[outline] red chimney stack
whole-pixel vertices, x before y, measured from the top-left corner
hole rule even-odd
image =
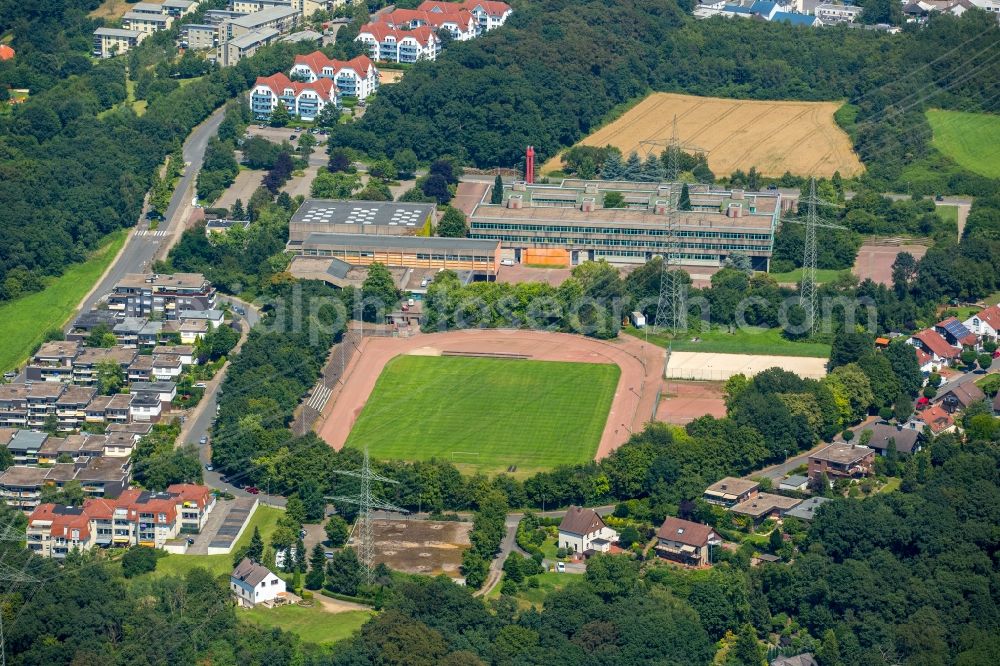
[[[527,183],[534,183],[534,168],[535,164],[534,160],[535,154],[533,146],[528,146],[526,153],[526,174],[525,179]]]

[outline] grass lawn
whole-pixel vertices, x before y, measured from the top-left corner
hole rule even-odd
[[[971,171],[992,178],[1000,178],[1000,154],[995,150],[1000,141],[1000,115],[939,110],[927,110],[927,117],[933,132],[932,145],[944,154]]]
[[[459,357],[400,356],[387,364],[345,444],[356,448],[367,445],[373,457],[406,460],[440,458],[454,462],[462,471],[497,473],[515,464],[518,476],[564,464],[587,462],[595,454],[620,374],[616,365]]]
[[[842,275],[851,273],[849,269],[838,270],[830,269],[817,269],[816,274],[816,281],[820,284],[831,282]],[[802,269],[798,268],[789,272],[781,273],[769,273],[769,275],[779,283],[798,283],[802,278]]]
[[[944,221],[953,225],[957,230],[958,218],[958,206],[947,204],[938,204],[936,207],[936,211],[939,217]]]
[[[672,350],[677,351],[763,355],[773,355],[828,358],[830,353],[830,345],[823,343],[790,341],[783,338],[777,328],[769,329],[749,327],[735,330],[732,334],[725,330],[717,329],[700,333],[687,333],[683,339],[672,340]],[[665,348],[671,341],[670,336],[649,333],[648,341]],[[640,338],[646,338],[647,334],[642,330],[627,327],[626,332]],[[700,338],[700,342],[691,342],[694,337]]]
[[[895,491],[899,489],[901,485],[901,477],[888,477],[885,485],[880,488],[877,492],[882,493],[887,493]]]
[[[0,371],[6,372],[24,362],[37,344],[41,342],[46,332],[55,328],[61,328],[73,314],[80,301],[94,285],[120,250],[126,239],[126,232],[122,230],[110,235],[103,246],[95,252],[87,261],[69,266],[61,277],[52,279],[45,289],[17,300],[0,305],[0,340],[4,341],[0,346]]]
[[[218,555],[190,555],[168,554],[158,560],[156,570],[150,575],[157,576],[171,575],[183,576],[190,570],[197,567],[205,568],[215,575],[227,574],[232,571],[232,554]],[[234,547],[234,552],[239,548],[248,544],[255,526],[259,528],[262,537],[266,546],[277,526],[277,522],[284,513],[281,509],[261,505],[257,509],[246,528]]]
[[[312,607],[305,607],[294,605],[283,606],[271,609],[261,607],[249,610],[237,609],[237,615],[242,619],[269,628],[275,627],[295,633],[304,641],[321,644],[333,643],[350,637],[375,614],[369,611],[352,611],[340,613],[331,613],[324,611],[318,602]]]
[[[531,607],[542,609],[546,596],[565,587],[572,582],[582,580],[582,575],[574,574],[550,572],[546,572],[534,576],[539,582],[539,588],[530,588],[522,583],[515,597],[521,610]]]

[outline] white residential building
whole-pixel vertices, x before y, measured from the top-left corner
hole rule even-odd
[[[862,8],[858,6],[841,4],[819,4],[814,11],[814,15],[821,20],[824,24],[847,23],[853,23],[861,14]]]
[[[149,33],[139,31],[114,28],[102,28],[94,30],[94,43],[93,56],[100,58],[108,58],[126,53],[139,44]]]
[[[603,520],[593,509],[571,506],[559,526],[557,546],[575,554],[583,554],[589,551],[598,552],[608,552],[611,544],[618,541],[618,534],[606,525]]]
[[[238,605],[251,608],[261,603],[273,602],[286,593],[286,586],[284,581],[268,569],[245,557],[233,571],[230,577],[230,589]]]
[[[370,23],[362,26],[356,39],[368,48],[371,59],[377,62],[382,61],[401,63],[413,63],[423,60],[435,60],[441,49],[440,40],[430,27],[424,26],[411,30],[402,30],[380,23]]]
[[[294,64],[288,75],[294,79],[311,83],[321,78],[333,80],[340,94],[362,100],[375,93],[379,89],[380,75],[371,59],[363,54],[348,61],[340,61],[328,58],[320,50],[310,54],[296,56]]]
[[[268,119],[279,103],[283,104],[290,114],[306,120],[312,120],[322,112],[328,105],[339,106],[340,102],[337,88],[332,79],[321,78],[309,83],[291,81],[282,72],[268,77],[259,77],[251,94],[251,109],[256,119]]]
[[[162,30],[168,29],[172,24],[174,20],[172,16],[156,13],[141,11],[136,11],[134,9],[125,13],[122,17],[122,24],[124,29],[137,31],[149,34]],[[154,7],[159,7],[159,5],[151,5]]]
[[[977,313],[963,322],[964,326],[970,331],[979,337],[996,338],[1000,335],[1000,305],[993,305]]]

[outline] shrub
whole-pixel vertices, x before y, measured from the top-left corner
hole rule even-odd
[[[122,558],[122,568],[125,578],[132,578],[136,576],[154,571],[156,567],[157,560],[166,553],[146,546],[136,546],[128,550]]]

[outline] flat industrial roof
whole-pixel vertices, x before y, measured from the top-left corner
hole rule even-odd
[[[363,201],[347,201],[323,199],[309,199],[304,201],[290,220],[290,225],[303,224],[357,224],[360,228],[371,225],[393,226],[417,228],[422,227],[426,220],[435,210],[434,204],[426,203],[377,202]]]
[[[666,228],[667,216],[648,209],[608,208],[598,208],[591,212],[585,212],[576,207],[540,206],[525,206],[519,209],[498,205],[478,205],[469,218],[470,222],[522,222],[533,223],[570,224],[577,226],[598,226],[603,225],[624,226],[647,226],[651,228]],[[678,226],[684,230],[720,230],[731,231],[741,229],[771,231],[773,220],[772,214],[748,213],[744,216],[731,218],[715,212],[685,211],[678,214]]]
[[[311,233],[301,247],[313,248],[321,246],[344,246],[362,248],[422,250],[471,250],[483,252],[493,252],[499,247],[499,241],[462,238],[451,238],[412,236],[356,234]]]

